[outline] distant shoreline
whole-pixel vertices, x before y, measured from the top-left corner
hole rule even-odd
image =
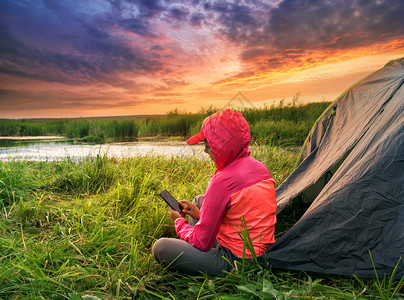
[[[111,116],[100,116],[78,117],[58,117],[52,118],[54,117],[26,118],[0,118],[0,120],[22,121],[53,121],[74,120],[82,120],[103,119],[136,119],[140,118],[159,117],[166,116],[166,114],[151,114],[149,115],[133,115]]]
[[[55,139],[67,139],[66,137],[62,136],[0,136],[0,139],[7,140],[38,140]]]

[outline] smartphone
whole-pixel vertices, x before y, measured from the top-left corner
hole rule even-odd
[[[174,210],[178,212],[181,212],[183,208],[178,202],[167,190],[164,190],[159,193],[159,194],[168,205]]]

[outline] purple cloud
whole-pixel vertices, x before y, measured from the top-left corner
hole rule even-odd
[[[109,11],[94,15],[85,15],[62,6],[53,1],[46,1],[44,6],[37,2],[29,3],[25,5],[8,2],[2,4],[0,16],[0,38],[2,46],[0,48],[0,72],[16,76],[73,84],[87,84],[99,81],[115,82],[121,72],[129,72],[135,76],[145,74],[153,74],[166,71],[167,62],[144,50],[144,45],[129,45],[125,37],[115,36],[111,34],[115,27],[135,33],[142,37],[156,37],[151,27],[144,24],[141,19],[131,18],[123,19],[120,15],[111,20]],[[142,1],[142,13],[147,16],[153,15],[159,6],[151,4],[147,1]]]
[[[222,34],[230,41],[243,47],[241,58],[248,61],[268,56],[268,68],[287,64],[290,59],[297,59],[305,56],[308,50],[325,50],[348,49],[380,43],[389,41],[396,38],[404,38],[404,24],[402,20],[404,13],[404,2],[399,0],[388,1],[376,0],[371,1],[353,0],[326,1],[320,0],[305,1],[301,0],[283,0],[275,8],[265,4],[269,1],[245,1],[243,6],[239,2],[215,1],[207,4],[206,8],[218,13],[217,21],[222,24]],[[261,68],[264,68],[260,59]],[[292,49],[294,52],[291,58]]]
[[[325,53],[324,58],[338,51],[370,46],[404,38],[404,2],[400,0],[279,0],[249,0],[241,1],[219,0],[175,0],[171,1],[147,0],[64,1],[46,0],[41,1],[1,0],[0,5],[0,75],[20,80],[25,79],[76,86],[83,86],[101,83],[133,94],[150,91],[166,91],[190,84],[185,76],[193,72],[193,65],[209,62],[209,56],[216,54],[213,41],[223,42],[223,49],[229,43],[238,50],[240,63],[243,67],[239,74],[230,73],[231,79],[311,60],[309,54],[313,52]],[[2,101],[13,92],[9,91],[0,95]],[[207,38],[212,37],[206,45],[201,45]],[[17,99],[23,99],[16,88]],[[224,73],[222,82],[227,81]],[[38,101],[41,97],[32,97]]]

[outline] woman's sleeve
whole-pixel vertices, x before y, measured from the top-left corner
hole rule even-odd
[[[220,228],[222,220],[227,208],[227,206],[230,202],[230,195],[219,181],[212,179],[206,191],[203,200],[203,205],[200,214],[199,222],[194,226],[189,225],[186,219],[176,219],[175,226],[176,232],[180,239],[188,242],[195,247],[203,251],[209,250],[213,245]]]

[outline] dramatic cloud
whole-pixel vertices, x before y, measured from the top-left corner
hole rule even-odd
[[[315,56],[322,52],[324,59],[333,54],[342,50],[348,50],[360,47],[367,47],[371,45],[389,42],[393,40],[403,40],[404,34],[404,22],[402,21],[404,13],[404,4],[401,0],[385,1],[332,0],[310,1],[285,0],[278,3],[276,7],[267,6],[268,1],[249,1],[250,5],[242,4],[246,2],[237,2],[219,1],[206,5],[207,9],[217,12],[219,16],[217,19],[222,25],[221,33],[231,41],[243,47],[241,57],[243,61],[252,63],[255,67],[266,70],[291,65],[296,62],[306,62],[307,55]]]
[[[2,0],[0,6],[0,104],[7,115],[24,107],[33,109],[41,103],[43,108],[71,107],[65,103],[74,103],[76,98],[81,107],[120,107],[119,114],[127,108],[128,114],[134,114],[139,106],[156,103],[166,108],[173,103],[189,103],[189,107],[196,107],[191,103],[198,100],[197,95],[210,95],[213,100],[234,93],[234,89],[226,92],[225,87],[247,90],[256,90],[269,87],[276,82],[273,77],[286,78],[288,74],[280,75],[280,71],[310,69],[325,63],[335,63],[363,56],[390,53],[403,53],[404,41],[404,3],[400,0],[330,0],[318,1],[288,0],[200,1],[118,0],[68,1],[40,0]]]

